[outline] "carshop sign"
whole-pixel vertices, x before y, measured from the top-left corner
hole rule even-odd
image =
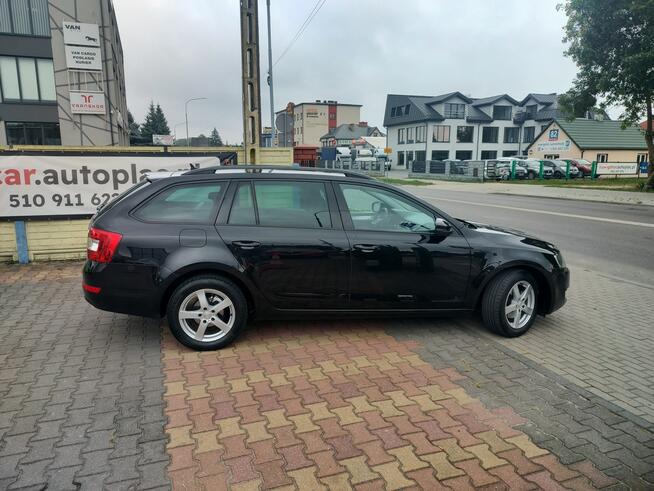
[[[17,217],[70,216],[90,215],[95,213],[96,209],[143,179],[148,172],[186,170],[190,169],[192,163],[194,167],[203,167],[219,165],[220,161],[219,156],[163,156],[159,157],[139,156],[78,156],[0,155],[0,218]]]

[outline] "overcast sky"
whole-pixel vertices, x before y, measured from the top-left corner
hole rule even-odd
[[[563,55],[562,30],[566,17],[554,7],[562,0],[540,0],[536,2],[516,0],[327,0],[306,31],[274,68],[276,111],[288,103],[330,99],[341,102],[362,104],[362,119],[373,125],[382,125],[385,100],[387,93],[434,95],[457,90],[474,97],[484,97],[506,92],[519,100],[530,92],[565,92],[576,74],[575,64]],[[209,133],[215,125],[225,140],[235,144],[242,141],[241,104],[241,68],[238,0],[114,0],[124,53],[128,105],[137,121],[142,122],[150,99],[160,103],[166,115],[172,132],[177,128],[177,137],[184,137],[184,101],[192,97],[206,97],[207,101],[196,101],[189,104],[190,134]],[[315,0],[271,0],[273,60],[282,53],[315,4]],[[265,79],[268,67],[265,0],[259,0],[263,125],[269,125],[269,94]]]

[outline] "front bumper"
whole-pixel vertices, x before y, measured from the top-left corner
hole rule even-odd
[[[546,313],[547,314],[551,313],[561,308],[566,302],[566,292],[570,284],[570,270],[566,267],[559,268],[553,272],[550,307]]]

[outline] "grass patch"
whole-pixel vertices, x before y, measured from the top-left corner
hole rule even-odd
[[[408,185],[421,186],[430,185],[433,183],[431,182],[414,179],[390,178],[390,177],[378,177],[377,179],[383,182],[388,184],[399,185]]]
[[[567,180],[561,179],[537,180],[527,180],[501,181],[501,183],[509,184],[530,185],[540,185],[548,187],[571,188],[609,190],[639,192],[644,191],[643,187],[647,180],[646,178],[607,178],[598,179],[580,178]]]

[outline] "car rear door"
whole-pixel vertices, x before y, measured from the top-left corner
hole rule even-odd
[[[217,230],[238,261],[245,272],[267,300],[277,309],[344,309],[348,307],[349,245],[339,216],[332,188],[325,181],[314,179],[298,180],[287,178],[262,177],[249,180],[236,180],[232,184],[218,218]]]
[[[468,242],[456,229],[428,209],[395,191],[372,184],[355,182],[349,183],[339,182],[334,185],[342,218],[351,246],[352,274],[350,284],[351,302],[353,309],[446,309],[462,307],[466,292],[470,268],[470,248]]]

